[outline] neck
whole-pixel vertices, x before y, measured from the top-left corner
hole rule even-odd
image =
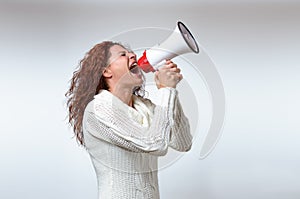
[[[114,87],[116,88],[110,90],[111,93],[117,97],[122,101],[129,106],[132,106],[133,102],[132,101],[132,89],[118,87]]]

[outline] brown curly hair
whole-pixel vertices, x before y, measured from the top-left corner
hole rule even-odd
[[[69,90],[65,94],[67,100],[66,104],[68,109],[68,122],[73,128],[74,133],[79,144],[84,145],[83,131],[82,126],[82,122],[84,111],[87,105],[99,91],[103,89],[108,90],[109,88],[104,77],[102,75],[103,70],[108,66],[108,61],[111,55],[110,48],[115,45],[119,45],[127,49],[119,43],[114,42],[110,41],[105,41],[95,45],[91,50],[87,52],[83,59],[79,63],[78,69],[73,72],[73,76],[70,81],[70,86]],[[134,89],[133,94],[143,96],[143,92],[142,92],[144,85],[143,85]]]

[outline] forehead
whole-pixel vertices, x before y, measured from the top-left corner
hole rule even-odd
[[[113,55],[118,53],[122,51],[128,52],[126,51],[128,50],[123,47],[119,45],[115,45],[111,47],[110,50],[111,54]]]

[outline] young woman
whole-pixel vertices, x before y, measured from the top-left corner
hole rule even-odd
[[[159,193],[157,172],[158,168],[157,163],[158,157],[166,154],[169,146],[179,151],[188,151],[192,144],[192,137],[190,133],[189,123],[182,110],[177,94],[176,86],[182,78],[180,71],[176,64],[168,59],[164,66],[155,73],[155,81],[158,87],[159,103],[154,105],[149,99],[143,98],[144,77],[137,65],[136,55],[131,51],[120,44],[109,41],[105,41],[93,47],[80,62],[79,67],[74,73],[71,82],[70,88],[66,94],[68,99],[67,104],[69,112],[69,122],[72,126],[78,142],[86,148],[90,155],[97,177],[99,198],[104,199],[110,198],[117,199],[159,199]]]

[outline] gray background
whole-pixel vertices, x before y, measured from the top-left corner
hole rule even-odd
[[[205,160],[198,160],[197,156],[200,146],[194,145],[193,149],[173,165],[163,170],[159,173],[161,197],[176,199],[186,198],[223,199],[253,198],[292,199],[300,198],[300,148],[299,107],[300,39],[300,2],[267,0],[257,1],[244,0],[218,1],[199,0],[173,1],[169,0],[146,3],[137,0],[125,1],[68,0],[54,1],[1,1],[0,2],[0,54],[1,66],[0,81],[1,101],[0,106],[1,132],[0,156],[1,160],[0,173],[0,198],[6,199],[27,198],[33,199],[68,198],[76,199],[85,198],[97,198],[96,178],[87,153],[77,145],[65,120],[64,95],[73,71],[85,52],[95,44],[120,32],[139,27],[163,27],[171,29],[175,26],[175,22],[180,19],[188,25],[199,42],[207,51],[214,62],[223,82],[226,96],[226,119],[222,136],[213,152]],[[192,62],[197,62],[196,56],[190,56]]]

